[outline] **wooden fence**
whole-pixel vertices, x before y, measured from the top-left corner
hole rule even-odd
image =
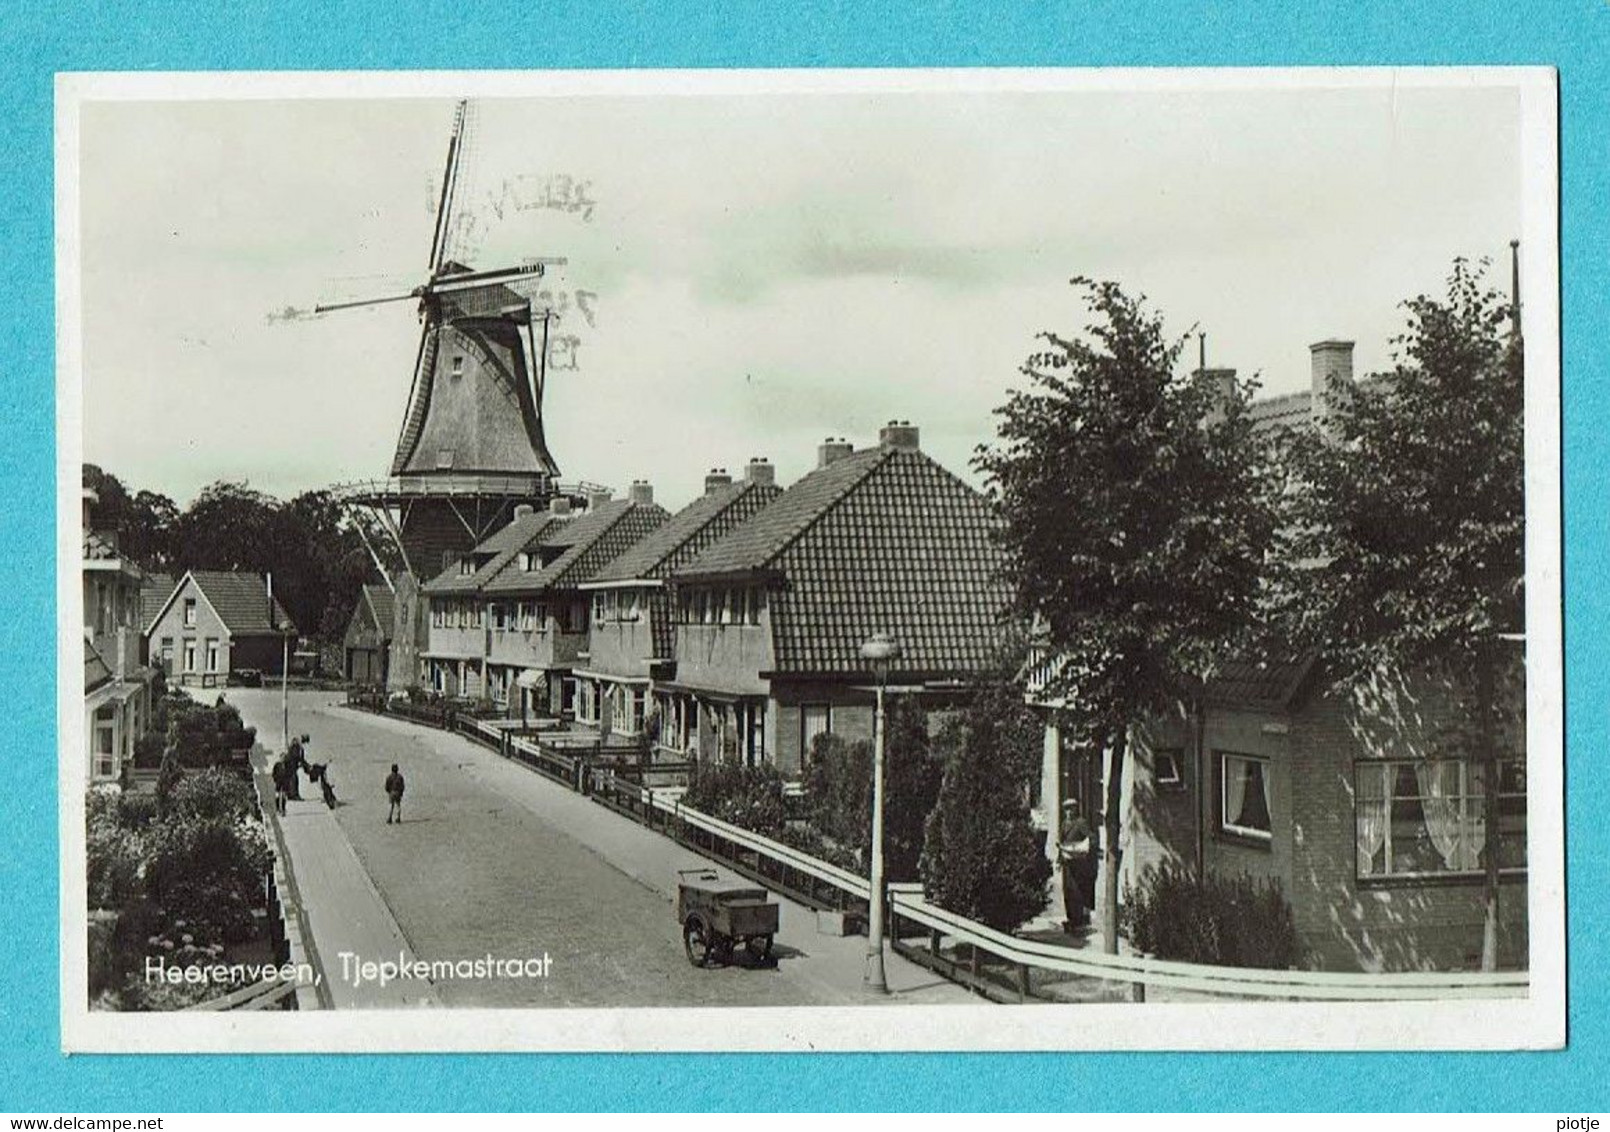
[[[1528,995],[1529,977],[1526,971],[1364,973],[1222,967],[1102,952],[1027,939],[996,930],[926,901],[921,884],[895,883],[888,886],[890,937],[894,951],[996,1001],[1062,1001],[1053,988],[1061,981],[1084,976],[1144,999],[1148,989],[1262,1000],[1395,1001],[1516,998]],[[871,901],[868,878],[682,804],[681,790],[644,783],[642,774],[659,768],[615,765],[598,756],[609,748],[595,742],[556,743],[557,736],[532,737],[485,721],[460,718],[454,724],[462,733],[725,866],[809,907],[864,911]],[[682,771],[684,763],[663,767]]]

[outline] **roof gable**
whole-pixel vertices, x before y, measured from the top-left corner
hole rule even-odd
[[[206,600],[223,625],[233,634],[278,634],[282,628],[295,632],[295,626],[277,598],[273,600],[274,622],[270,621],[266,577],[253,573],[193,570],[187,573],[169,596],[148,627],[148,631],[164,616],[177,596],[186,589],[186,583],[192,583],[202,598]]]
[[[781,552],[879,466],[892,457],[894,449],[872,448],[851,454],[806,475],[752,517],[674,571],[679,576],[712,576],[762,570],[771,567]]]
[[[592,580],[598,582],[664,578],[783,494],[776,485],[741,482],[721,487],[700,496],[599,570]]]
[[[666,520],[668,513],[660,505],[638,503],[628,500],[615,500],[603,504],[557,529],[553,536],[540,538],[535,545],[547,549],[557,549],[561,552],[540,569],[529,572],[515,569],[512,560],[484,585],[485,593],[526,593],[577,585],[590,579],[601,567]]]

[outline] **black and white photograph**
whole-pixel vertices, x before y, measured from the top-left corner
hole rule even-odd
[[[62,75],[57,84],[59,641],[63,1042],[68,1050],[1450,1049],[1558,1047],[1565,1027],[1556,80],[1545,68]]]

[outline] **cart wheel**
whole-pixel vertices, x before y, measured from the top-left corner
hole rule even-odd
[[[702,920],[697,916],[689,916],[684,924],[683,934],[685,948],[689,961],[696,967],[705,967],[711,957],[712,945],[708,932]]]
[[[747,950],[753,959],[764,961],[770,957],[774,938],[771,934],[750,937],[747,942]]]

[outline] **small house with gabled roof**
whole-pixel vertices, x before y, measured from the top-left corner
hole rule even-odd
[[[599,570],[593,579],[580,587],[592,600],[588,646],[574,674],[584,701],[597,704],[601,732],[636,737],[648,725],[659,748],[683,756],[697,727],[696,716],[688,715],[686,698],[654,690],[654,681],[674,678],[674,613],[667,579],[709,546],[749,520],[781,494],[772,464],[758,457],[751,460],[738,483],[723,469],[712,469],[705,477],[703,494]],[[651,499],[649,484],[636,484],[631,491]]]
[[[859,647],[876,632],[892,635],[902,649],[887,678],[890,684],[938,700],[999,664],[1009,593],[1003,553],[992,537],[997,519],[986,498],[920,450],[918,429],[907,422],[889,422],[875,447],[859,451],[832,439],[819,448],[819,466],[747,521],[674,572],[676,622],[674,678],[656,684],[675,701],[671,710],[697,719],[691,754],[775,765],[788,775],[801,773],[814,736],[828,731],[851,739],[871,737],[874,679]]]
[[[395,598],[390,586],[382,584],[366,584],[361,588],[343,637],[343,673],[346,680],[356,684],[386,686],[389,655],[395,620]]]
[[[230,673],[248,669],[275,675],[282,673],[285,636],[296,637],[297,629],[278,599],[273,597],[268,576],[252,572],[193,570],[184,575],[146,628],[152,655],[163,668],[171,683],[212,687],[224,683]]]

